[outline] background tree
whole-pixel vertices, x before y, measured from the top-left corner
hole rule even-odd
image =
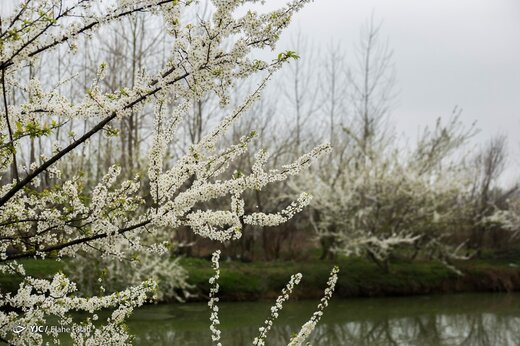
[[[468,243],[467,241],[468,248],[476,251],[476,255],[480,256],[485,245],[486,236],[491,241],[496,248],[500,242],[499,238],[507,239],[510,234],[507,230],[515,229],[508,222],[504,220],[505,224],[489,221],[493,220],[497,221],[501,218],[497,216],[503,214],[505,209],[509,209],[507,205],[509,198],[514,197],[514,193],[519,189],[517,185],[504,188],[498,187],[498,181],[504,169],[506,162],[506,153],[505,149],[506,141],[506,136],[497,136],[492,139],[475,154],[472,164],[473,172],[470,196],[471,200],[471,208],[470,219],[472,220],[470,233]],[[514,211],[510,216],[514,218]]]
[[[318,233],[322,250],[321,259],[331,257],[335,252],[366,255],[382,268],[388,271],[388,260],[398,253],[415,259],[420,253],[446,261],[454,256],[453,248],[444,239],[456,231],[453,225],[467,217],[462,211],[467,209],[460,205],[460,197],[466,193],[468,181],[460,169],[463,165],[452,156],[473,133],[473,129],[464,129],[458,122],[456,114],[446,123],[438,122],[433,130],[427,128],[412,148],[406,149],[397,141],[388,118],[394,95],[394,72],[391,60],[392,52],[380,36],[380,25],[375,25],[372,17],[362,33],[357,57],[357,67],[348,73],[350,116],[343,126],[343,135],[334,139],[334,158],[308,175],[303,185],[315,194],[311,222]]]

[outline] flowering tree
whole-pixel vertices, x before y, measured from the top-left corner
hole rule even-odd
[[[347,254],[364,254],[384,270],[388,270],[388,260],[399,248],[408,247],[407,252],[413,259],[421,252],[447,262],[456,255],[454,249],[442,240],[458,231],[469,215],[466,200],[469,196],[469,180],[461,163],[450,160],[450,156],[465,140],[471,132],[459,128],[455,118],[446,125],[439,122],[434,130],[426,130],[414,149],[408,152],[385,142],[371,143],[372,149],[366,152],[356,139],[350,142],[349,151],[342,156],[343,161],[329,163],[329,171],[309,177],[315,198],[312,205],[315,210],[314,225],[320,237],[331,239],[329,250]]]
[[[415,145],[409,149],[404,147],[404,143],[398,143],[389,122],[390,112],[394,98],[395,73],[392,62],[392,51],[381,37],[381,28],[372,17],[362,31],[356,55],[356,63],[347,75],[347,80],[338,79],[334,69],[327,73],[326,84],[325,110],[329,119],[325,135],[334,144],[334,154],[331,160],[306,177],[300,185],[312,191],[314,198],[310,218],[320,240],[323,258],[332,256],[336,253],[365,255],[383,269],[388,271],[388,259],[397,249],[406,248],[406,253],[415,258],[422,249],[445,260],[454,253],[442,244],[441,240],[455,231],[455,221],[459,222],[465,218],[463,200],[468,188],[468,177],[463,174],[463,165],[454,160],[453,154],[472,133],[472,129],[463,129],[458,122],[456,112],[448,123],[437,122],[434,128],[426,129]],[[342,66],[341,54],[333,49],[329,54],[330,66]],[[344,102],[337,95],[347,95],[349,103]]]
[[[60,324],[73,326],[70,335],[75,344],[126,344],[131,339],[124,327],[124,320],[153,294],[157,283],[148,280],[112,294],[84,297],[78,297],[76,284],[60,272],[49,280],[35,279],[26,274],[20,259],[73,256],[80,252],[123,258],[134,250],[158,255],[167,251],[167,241],[176,228],[188,227],[198,235],[222,242],[240,238],[243,225],[275,226],[285,222],[309,203],[310,197],[304,194],[276,214],[245,213],[242,195],[247,190],[261,190],[270,184],[300,173],[312,160],[328,150],[328,145],[320,146],[279,169],[265,169],[268,153],[261,151],[257,154],[250,174],[235,175],[230,179],[221,178],[232,161],[244,153],[255,134],[246,134],[232,145],[221,148],[219,141],[227,131],[258,98],[271,75],[287,61],[297,57],[294,52],[281,52],[271,61],[250,58],[252,49],[273,49],[282,31],[307,0],[295,0],[278,10],[260,14],[252,10],[238,11],[253,1],[237,0],[214,0],[211,20],[205,20],[188,15],[197,5],[195,1],[159,0],[123,0],[95,7],[92,0],[25,0],[0,24],[0,79],[3,102],[0,124],[0,167],[4,175],[0,193],[0,248],[2,272],[20,276],[24,279],[16,293],[0,292],[0,339],[15,344],[41,344],[43,335],[18,328],[22,326],[43,324],[48,316],[54,315]],[[130,83],[113,90],[103,87],[103,81],[111,67],[105,63],[98,63],[96,76],[80,97],[68,98],[59,90],[78,76],[68,76],[54,85],[33,74],[33,64],[54,59],[56,50],[74,56],[85,38],[104,27],[137,13],[146,13],[161,19],[172,42],[166,64],[156,71],[142,69]],[[117,133],[111,124],[144,109],[154,109],[152,140],[149,147],[146,178],[122,179],[120,167],[113,165],[91,190],[86,187],[80,174],[69,179],[61,179],[60,164],[101,133],[111,136]],[[176,129],[196,101],[211,93],[216,94],[223,108],[227,105],[236,82],[255,75],[262,77],[255,90],[249,95],[170,167],[166,170],[165,156]],[[66,143],[55,141],[37,157],[25,158],[24,149],[40,138],[52,139],[54,134],[75,119],[85,119],[85,124],[93,123],[80,134],[70,133]],[[114,311],[101,326],[94,327],[95,311],[110,307]],[[92,314],[84,322],[72,321],[70,311],[82,311]],[[319,318],[318,313],[296,338],[302,341]],[[204,209],[206,201],[220,201],[221,210]],[[53,342],[59,343],[58,334],[54,331]],[[148,192],[147,197],[138,195],[143,189]]]

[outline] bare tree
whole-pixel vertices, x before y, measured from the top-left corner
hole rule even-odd
[[[363,27],[356,53],[356,64],[348,73],[351,90],[349,101],[352,107],[353,120],[350,125],[345,127],[347,134],[354,137],[360,148],[360,155],[370,158],[372,148],[376,142],[387,139],[389,129],[386,125],[387,117],[395,99],[395,71],[392,58],[393,52],[389,47],[388,42],[383,40],[381,36],[382,23],[376,24],[373,15]]]
[[[337,143],[338,130],[341,131],[341,127],[345,125],[347,113],[346,104],[348,93],[348,80],[345,79],[346,68],[345,63],[345,57],[339,44],[331,42],[323,58],[323,62],[324,70],[322,76],[323,105],[322,109],[324,117],[328,117],[329,126],[328,131],[328,139],[334,148]]]
[[[311,45],[299,32],[293,39],[292,45],[301,58],[291,62],[290,66],[287,70],[287,74],[282,76],[284,83],[282,83],[284,92],[288,105],[287,112],[295,118],[288,117],[293,124],[292,128],[294,140],[294,153],[297,157],[306,146],[309,139],[313,137],[313,131],[305,132],[306,126],[311,121],[313,116],[316,117],[316,112],[320,109],[321,105],[319,98],[319,85],[315,68],[314,60],[316,57]]]
[[[503,135],[499,135],[492,138],[475,156],[472,163],[474,172],[473,181],[470,194],[472,209],[470,214],[472,227],[470,237],[468,244],[469,248],[477,251],[477,256],[481,255],[487,233],[490,229],[488,224],[483,221],[489,217],[499,208],[499,204],[502,203],[517,190],[517,186],[513,186],[505,189],[501,189],[498,184],[499,179],[505,167],[507,155],[506,150],[507,138]]]

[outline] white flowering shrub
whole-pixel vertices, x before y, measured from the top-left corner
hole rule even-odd
[[[179,263],[179,258],[172,259],[169,253],[157,253],[143,250],[139,251],[124,249],[120,249],[121,246],[119,242],[115,247],[119,251],[124,253],[125,257],[119,259],[110,254],[102,256],[95,252],[78,253],[75,257],[69,258],[66,264],[65,272],[81,289],[81,294],[88,297],[102,293],[113,293],[121,290],[130,285],[137,285],[146,280],[153,280],[157,285],[153,298],[160,302],[173,301],[184,302],[190,295],[189,291],[193,288],[188,282],[188,273]],[[86,267],[90,270],[82,270]]]
[[[484,217],[481,221],[484,227],[488,228],[497,227],[504,230],[511,232],[511,238],[517,238],[520,231],[520,200],[516,196],[507,201],[507,209],[498,209],[494,210],[490,216]]]
[[[374,143],[370,151],[363,151],[356,141],[351,148],[345,152],[340,162],[329,163],[329,170],[308,178],[304,183],[312,187],[314,211],[313,223],[320,238],[330,239],[330,251],[346,254],[366,255],[383,269],[388,270],[388,258],[404,247],[412,258],[421,252],[445,261],[456,255],[454,249],[444,241],[446,237],[456,233],[467,218],[467,204],[465,200],[470,182],[461,163],[453,160],[450,156],[463,143],[468,133],[457,128],[455,120],[445,125],[438,123],[434,131],[426,131],[414,149],[407,152],[386,142]]]
[[[270,184],[298,174],[316,158],[330,149],[326,145],[320,146],[292,162],[277,169],[266,169],[268,154],[261,150],[257,155],[251,173],[227,179],[222,177],[232,161],[244,153],[255,134],[245,135],[233,145],[222,147],[220,141],[224,134],[259,97],[270,76],[287,61],[298,57],[291,51],[276,54],[273,60],[252,59],[251,52],[255,49],[273,49],[282,31],[307,0],[291,1],[280,9],[265,13],[238,10],[256,1],[234,0],[212,0],[213,15],[207,20],[188,15],[191,8],[196,10],[197,2],[188,0],[125,0],[109,2],[78,0],[26,0],[20,2],[8,17],[2,18],[0,26],[0,79],[3,103],[0,116],[0,170],[3,175],[0,190],[0,269],[3,273],[22,276],[23,281],[17,292],[0,292],[0,339],[12,344],[31,345],[43,343],[43,336],[19,326],[42,325],[52,315],[60,325],[83,327],[82,333],[75,329],[69,334],[74,343],[87,345],[126,344],[132,340],[123,323],[134,309],[153,297],[157,283],[150,279],[138,284],[143,275],[128,280],[131,286],[117,292],[79,297],[77,285],[60,273],[48,281],[27,276],[19,259],[30,258],[43,259],[51,256],[56,259],[89,253],[105,258],[129,259],[134,252],[147,253],[143,261],[167,252],[167,245],[162,241],[181,227],[188,227],[199,236],[223,242],[241,237],[243,225],[273,226],[284,223],[310,202],[306,193],[277,213],[245,213],[243,193],[249,190],[262,190]],[[71,75],[53,84],[33,73],[33,66],[55,59],[56,51],[74,57],[82,42],[105,26],[136,14],[147,13],[164,22],[164,29],[171,41],[166,64],[153,73],[142,67],[132,85],[121,85],[117,90],[108,90],[102,83],[111,67],[102,61],[98,63],[96,76],[80,94],[70,98],[60,92],[63,86],[80,77]],[[97,139],[100,133],[115,134],[112,123],[146,109],[155,109],[147,163],[147,178],[122,179],[121,168],[114,164],[92,188],[87,187],[80,172],[69,180],[61,176],[60,166],[91,140]],[[253,76],[261,77],[257,88],[185,153],[169,166],[164,162],[168,148],[175,137],[176,129],[196,101],[213,92],[225,108],[237,82]],[[52,141],[59,130],[74,120],[84,121],[85,128],[70,132],[66,143]],[[37,157],[28,157],[23,153],[36,142],[52,144]],[[97,319],[96,310],[112,308],[113,314],[99,325],[91,322]],[[70,314],[75,310],[91,314],[84,322],[73,321]],[[206,209],[204,202],[219,200],[220,210]],[[61,342],[56,331],[51,337],[54,344]],[[149,193],[148,199],[138,195],[143,189]],[[217,338],[215,314],[213,333]],[[153,244],[148,239],[160,239]],[[155,267],[152,261],[144,265]]]

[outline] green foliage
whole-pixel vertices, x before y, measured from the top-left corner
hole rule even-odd
[[[279,52],[277,59],[279,61],[286,61],[290,59],[294,59],[296,60],[300,58],[300,57],[296,52],[292,51],[288,51],[280,53]]]
[[[51,122],[51,127],[48,123],[42,124],[37,123],[39,122],[34,121],[30,121],[25,124],[17,121],[15,124],[16,130],[14,134],[14,138],[19,138],[25,136],[30,136],[30,138],[35,138],[40,137],[47,136],[51,134],[53,128],[57,126],[55,121]]]
[[[109,137],[118,137],[120,134],[120,129],[110,126],[106,126],[105,129],[105,135]]]

